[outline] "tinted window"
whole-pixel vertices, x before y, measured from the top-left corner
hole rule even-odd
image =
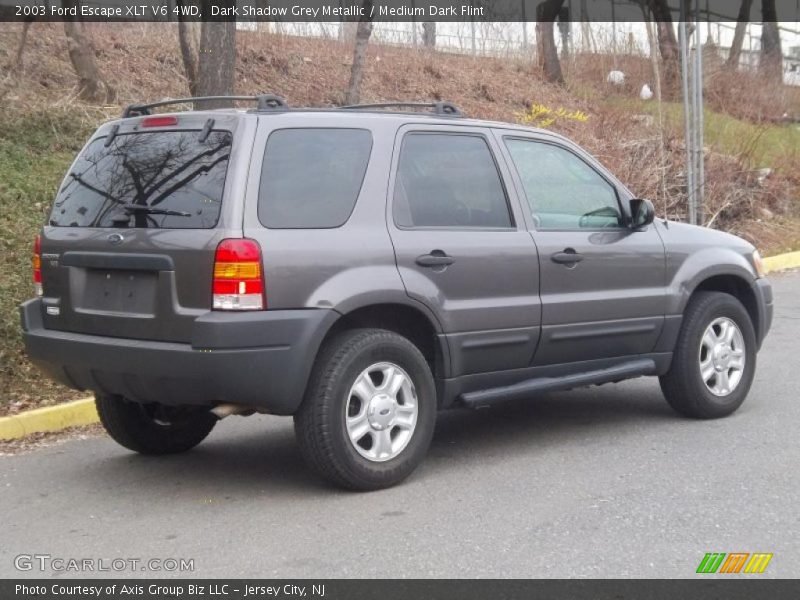
[[[56,226],[101,227],[193,228],[212,228],[218,220],[232,138],[229,132],[211,132],[205,141],[200,142],[200,133],[196,131],[140,133],[119,135],[106,147],[106,137],[92,142],[81,155],[69,173],[56,198],[49,223]]]
[[[512,224],[504,189],[494,159],[484,138],[479,136],[448,134],[409,134],[403,139],[394,194],[394,218],[397,225],[408,227],[466,227],[509,228]]]
[[[370,132],[365,130],[308,128],[276,130],[269,136],[263,164],[259,194],[259,220],[266,226],[272,228],[331,228],[340,226],[346,222],[354,207],[363,181],[370,155],[372,140]]]
[[[581,159],[567,150],[551,144],[519,139],[506,139],[506,143],[521,179],[537,228],[542,229],[570,229],[616,227],[620,225],[621,216],[615,189],[593,169]]]

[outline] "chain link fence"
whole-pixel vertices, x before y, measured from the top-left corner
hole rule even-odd
[[[435,51],[470,55],[535,61],[537,52],[535,23],[503,22],[438,22],[436,26]],[[556,44],[562,54],[589,53],[617,56],[648,56],[650,52],[644,23],[631,22],[605,23],[583,22],[557,23]],[[357,23],[331,22],[262,22],[258,23],[245,23],[240,26],[279,35],[322,38],[352,44]],[[371,42],[383,45],[426,49],[422,22],[375,22],[373,26]],[[800,29],[782,26],[785,80],[787,84],[800,85]],[[714,49],[722,60],[727,59],[736,23],[714,22],[702,25],[707,46]],[[757,70],[761,46],[761,26],[757,22],[748,25],[740,58],[740,69]]]

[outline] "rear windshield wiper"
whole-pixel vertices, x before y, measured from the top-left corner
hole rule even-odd
[[[148,214],[189,217],[192,216],[189,212],[180,211],[130,203],[126,203],[121,206],[125,213],[129,215],[138,212],[142,212]]]

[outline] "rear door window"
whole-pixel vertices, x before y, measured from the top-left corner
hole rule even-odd
[[[54,226],[91,227],[127,227],[193,229],[213,228],[218,221],[232,141],[231,132],[213,131],[203,141],[199,131],[162,131],[116,135],[107,146],[107,138],[99,138],[90,143],[69,172],[55,200],[49,223]]]
[[[372,144],[372,135],[367,129],[298,128],[275,130],[268,138],[261,174],[258,207],[259,220],[265,227],[279,229],[306,228],[335,228],[344,224],[352,212],[360,192],[369,160]]]
[[[395,223],[402,227],[509,228],[513,225],[504,187],[496,164],[485,138],[479,135],[424,133],[410,133],[403,139],[395,185],[393,212]]]

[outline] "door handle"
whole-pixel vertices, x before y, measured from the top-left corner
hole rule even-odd
[[[430,267],[447,266],[453,264],[455,259],[440,250],[434,250],[428,254],[422,255],[416,258],[415,263],[424,267]]]
[[[573,265],[583,260],[583,255],[579,254],[572,248],[567,248],[562,252],[556,253],[551,256],[552,261],[559,264]]]

